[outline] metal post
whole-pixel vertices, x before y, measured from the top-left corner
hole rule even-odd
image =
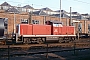
[[[31,24],[32,23],[32,19],[33,9],[29,12],[29,20],[28,24]],[[32,6],[33,8],[33,3]]]
[[[74,55],[76,52],[75,50],[76,46],[76,42],[74,40]]]
[[[48,60],[48,42],[47,44],[47,52],[46,56],[47,60]]]
[[[70,26],[72,26],[72,21],[71,10],[71,6],[70,8]]]
[[[32,8],[31,15],[31,22],[32,24],[32,20],[33,10]],[[33,8],[33,3],[32,6]]]
[[[46,16],[42,17],[44,18],[43,24],[45,25],[46,20]]]
[[[31,22],[31,11],[29,14],[29,20],[28,24],[32,23]]]
[[[86,19],[85,21],[85,34],[86,32]]]
[[[44,24],[49,18],[49,17],[47,8],[46,6],[46,12],[45,21]]]
[[[10,46],[8,44],[8,60],[10,60],[9,51]]]
[[[61,0],[60,1],[60,17],[59,21],[61,22]]]
[[[68,19],[66,17],[66,26],[68,26]]]
[[[78,31],[78,41],[79,39],[79,29]],[[79,21],[78,24],[79,26]]]
[[[15,24],[16,26],[15,21],[16,23],[15,18],[15,11],[14,14],[14,35],[15,33]]]

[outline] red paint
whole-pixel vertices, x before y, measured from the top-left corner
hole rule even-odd
[[[53,27],[53,35],[58,35],[59,33],[59,28],[57,27]]]
[[[51,33],[51,25],[40,25],[34,24],[33,27],[33,35],[50,35]]]
[[[20,35],[51,35],[51,33],[54,35],[74,35],[74,33],[75,27],[73,26],[56,26],[46,25],[32,24],[20,24]],[[17,27],[16,31],[18,29]]]
[[[67,29],[67,34],[72,35],[74,34],[74,27],[72,26],[68,26]]]
[[[57,35],[62,35],[62,27],[59,27],[59,34]]]
[[[26,35],[27,33],[28,25],[26,24],[20,24],[20,35]]]
[[[67,33],[67,27],[65,26],[63,26],[61,30],[61,35],[66,35]]]
[[[32,35],[32,25],[28,25],[27,30],[27,35]]]
[[[26,24],[20,24],[20,35],[32,35],[32,25]]]

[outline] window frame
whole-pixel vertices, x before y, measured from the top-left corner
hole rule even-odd
[[[21,19],[20,23],[21,22],[23,24],[28,24],[29,23],[28,19]]]
[[[32,20],[32,24],[40,24],[40,21],[38,20]]]

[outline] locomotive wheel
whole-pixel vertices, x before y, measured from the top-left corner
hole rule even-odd
[[[64,42],[63,41],[63,38],[59,38],[58,41],[60,43]]]
[[[61,40],[58,40],[59,43],[61,43]]]
[[[43,42],[42,38],[37,38],[37,43],[42,44]]]
[[[41,40],[39,40],[39,44],[42,44],[44,42]]]
[[[71,37],[69,43],[71,43],[76,39],[72,37],[72,39]]]
[[[27,44],[31,43],[30,38],[24,38],[24,43]]]

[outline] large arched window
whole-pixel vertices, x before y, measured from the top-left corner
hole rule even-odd
[[[40,24],[40,21],[38,20],[32,20],[32,24]]]
[[[21,23],[24,24],[28,24],[28,19],[21,19]]]
[[[88,24],[88,33],[90,33],[90,24]]]
[[[82,32],[82,23],[79,23],[78,28],[78,30],[81,34]]]

